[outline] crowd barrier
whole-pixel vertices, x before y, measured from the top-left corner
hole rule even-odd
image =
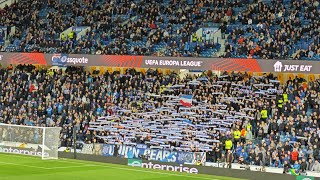
[[[218,176],[224,176],[252,180],[268,180],[272,179],[291,180],[320,180],[320,178],[316,177],[309,177],[297,176],[282,174],[278,174],[262,172],[246,170],[241,170],[224,168],[220,168],[208,166],[184,165],[179,164],[175,163],[154,161],[144,160],[135,160],[124,158],[117,157],[86,154],[78,153],[76,157],[80,160],[92,161],[108,163],[114,164],[138,166],[140,164],[142,168],[157,169],[164,169],[172,171],[180,171],[188,173],[192,173],[203,174]],[[74,159],[74,153],[66,152],[59,152],[59,158],[65,158]]]
[[[2,52],[0,55],[0,63],[7,64],[32,64],[54,66],[102,66],[117,67],[140,68],[154,68],[177,69],[215,70],[216,71],[236,71],[259,72],[277,72],[300,73],[319,74],[320,63],[317,61],[295,60],[273,60],[251,59],[220,58],[204,58],[182,57],[164,57],[142,56],[132,56],[126,55],[122,56],[110,55],[96,55],[74,54],[54,54],[32,53],[12,53]]]

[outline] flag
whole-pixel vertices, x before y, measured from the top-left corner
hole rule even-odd
[[[179,103],[186,107],[188,107],[192,106],[192,95],[181,95],[180,98],[179,102],[181,102]]]
[[[292,176],[293,175],[297,176],[299,174],[297,174],[295,169],[290,169],[289,172]]]

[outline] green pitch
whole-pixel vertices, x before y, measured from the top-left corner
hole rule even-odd
[[[240,180],[235,178],[211,176],[207,175],[198,175],[183,173],[145,169],[126,166],[103,163],[67,159],[51,160],[42,160],[37,157],[7,154],[0,153],[0,180],[76,180],[146,180]]]

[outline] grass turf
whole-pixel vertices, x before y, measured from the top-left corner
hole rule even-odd
[[[212,176],[207,175],[180,173],[147,169],[137,168],[127,166],[85,161],[67,159],[51,160],[42,160],[38,157],[25,156],[21,155],[6,154],[0,153],[0,180],[65,180],[63,179],[72,180],[137,180],[241,180],[236,178]]]

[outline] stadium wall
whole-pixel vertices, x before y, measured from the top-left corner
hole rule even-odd
[[[287,60],[272,60],[250,59],[219,58],[202,58],[180,57],[162,57],[140,56],[134,56],[96,55],[74,54],[54,54],[32,53],[0,53],[0,64],[28,64],[52,66],[104,66],[117,67],[140,68],[154,68],[177,69],[190,69],[203,70],[226,71],[236,71],[257,72],[298,73],[319,74],[320,64],[318,61]]]
[[[93,155],[77,153],[76,158],[76,159],[81,160],[90,161],[99,162],[115,164],[123,165],[127,165],[128,162],[127,159],[123,158],[113,157],[108,157],[97,155]],[[59,153],[59,158],[74,159],[74,153],[60,152]]]
[[[296,180],[297,176],[282,174],[278,174],[262,172],[245,170],[240,170],[224,168],[219,168],[206,166],[184,165],[182,166],[184,167],[188,167],[189,169],[193,168],[197,169],[198,174],[204,174],[218,176],[224,176],[238,178],[253,180],[268,180],[272,179],[291,180]],[[115,164],[123,165],[127,165],[128,163],[128,159],[124,158],[113,157],[109,157],[96,155],[83,154],[77,153],[77,154],[76,158],[80,160],[92,161],[108,163]],[[155,161],[142,160],[142,163],[146,163],[146,164],[151,162],[153,164],[171,166],[180,166],[179,164],[173,163],[166,163]],[[60,152],[59,153],[59,157],[61,158],[74,159],[74,153]],[[314,177],[315,180],[320,180],[320,178]]]

